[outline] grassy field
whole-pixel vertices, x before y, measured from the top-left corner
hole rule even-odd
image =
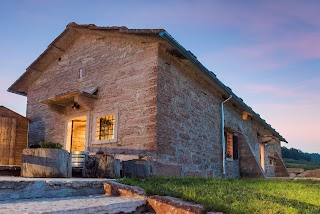
[[[204,205],[208,211],[221,211],[227,213],[278,213],[309,213],[320,214],[320,181],[295,181],[273,180],[251,179],[236,180],[228,179],[185,178],[177,178],[171,177],[167,178],[161,177],[156,177],[143,180],[139,179],[125,179],[120,181],[121,183],[143,187],[149,194],[165,195],[182,198],[185,200],[190,201]]]
[[[320,165],[319,163],[311,162],[304,160],[295,160],[293,159],[283,158],[285,164],[287,168],[302,168],[306,170],[309,170],[320,169]]]

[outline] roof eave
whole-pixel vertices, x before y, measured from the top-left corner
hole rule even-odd
[[[279,133],[272,128],[270,124],[266,123],[266,121],[261,118],[257,113],[253,111],[251,107],[247,106],[237,95],[233,93],[231,89],[223,84],[216,76],[213,72],[210,71],[204,66],[189,52],[172,37],[168,32],[164,31],[159,33],[160,37],[161,37],[170,44],[174,47],[191,62],[197,67],[207,76],[212,80],[226,93],[230,95],[232,95],[233,99],[239,104],[247,111],[251,113],[258,122],[270,130],[271,133],[281,141],[288,143]]]
[[[12,93],[24,96],[26,96],[28,95],[24,92],[20,92],[15,90],[14,91],[11,87],[7,89],[7,91]]]

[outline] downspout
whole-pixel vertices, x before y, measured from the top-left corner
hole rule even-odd
[[[222,126],[221,130],[222,138],[221,137],[222,141],[222,145],[223,157],[223,176],[226,177],[226,153],[225,142],[224,127],[225,129],[224,120],[224,103],[225,103],[231,99],[232,97],[232,95],[230,95],[226,100],[221,103],[221,120]]]

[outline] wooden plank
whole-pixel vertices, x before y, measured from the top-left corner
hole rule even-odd
[[[3,165],[13,165],[14,163],[15,144],[15,140],[16,130],[17,119],[13,118],[1,117],[0,120],[0,164]]]
[[[3,146],[3,150],[2,163],[3,165],[7,165],[9,164],[8,141],[8,119],[10,118],[3,118],[2,125],[2,133],[3,139],[2,137]]]
[[[90,97],[85,96],[81,94],[80,94],[76,96],[75,95],[74,101],[77,103],[86,110],[92,110],[94,105],[94,100],[96,100]]]
[[[8,137],[9,137],[9,165],[14,165],[15,161],[15,156],[14,158],[15,151],[16,135],[16,130],[17,120],[13,118],[11,118],[11,120],[8,125],[9,131],[10,133]]]
[[[0,117],[0,165],[3,165],[2,157],[3,157],[5,153],[4,152],[4,129],[3,125],[4,127],[3,123],[4,119],[3,117]]]
[[[8,149],[7,144],[7,119],[9,118],[3,117],[2,120],[2,140],[1,138],[2,142],[2,152],[1,161],[2,165],[8,165],[8,154],[7,147]]]
[[[52,104],[48,104],[49,109],[59,114],[66,114],[66,107],[60,106],[61,105]]]

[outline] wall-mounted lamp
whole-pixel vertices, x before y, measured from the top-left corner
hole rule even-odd
[[[72,107],[72,109],[79,109],[80,105],[77,103],[75,101]]]

